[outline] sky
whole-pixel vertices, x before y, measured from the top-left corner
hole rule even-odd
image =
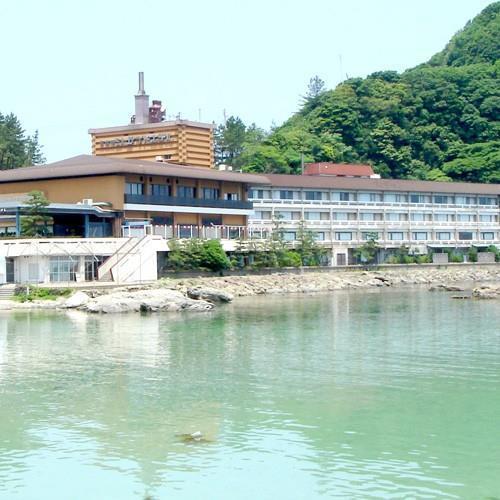
[[[330,89],[347,77],[363,77],[375,71],[388,70],[402,71],[425,61],[442,49],[451,37],[492,1],[488,0],[269,0],[238,1],[234,0],[71,0],[2,0],[0,40],[2,48],[0,88],[0,113],[16,113],[28,134],[38,130],[47,161],[55,161],[79,154],[91,154],[89,128],[126,125],[134,111],[134,95],[137,91],[137,73],[144,70],[146,92],[153,98],[162,100],[170,119],[180,114],[181,118],[221,123],[224,116],[240,116],[246,124],[255,123],[264,128],[280,124],[297,110],[310,78],[318,74]]]

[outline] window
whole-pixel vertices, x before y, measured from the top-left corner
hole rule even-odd
[[[383,219],[383,214],[381,213],[363,213],[363,212],[359,214],[360,220],[367,221],[382,221]]]
[[[400,241],[404,239],[404,233],[402,232],[389,232],[388,237],[389,235],[389,240],[395,240]]]
[[[318,191],[305,191],[305,200],[322,200],[322,192]]]
[[[475,220],[475,215],[473,214],[457,214],[457,221],[466,222],[474,222]]]
[[[143,195],[144,193],[144,184],[142,183],[137,183],[127,182],[125,186],[125,194],[130,195]]]
[[[202,219],[202,226],[213,226],[222,225],[222,216],[213,215],[211,216],[203,216]]]
[[[476,201],[475,197],[465,196],[456,196],[455,198],[455,202],[456,204],[467,205],[472,205],[476,203]]]
[[[413,212],[412,214],[411,212],[411,220],[414,221],[424,221],[424,213]]]
[[[275,212],[276,218],[286,220],[300,220],[300,212],[282,211],[278,211],[280,212]]]
[[[325,233],[323,232],[314,232],[313,235],[314,240],[319,241],[324,241],[325,239]]]
[[[152,219],[152,223],[155,225],[172,225],[173,223],[173,217],[171,216],[153,216]]]
[[[102,263],[107,259],[103,256],[85,256],[84,262],[85,272],[85,281],[92,281],[98,279],[98,269]]]
[[[442,213],[435,213],[434,216],[434,221],[446,222],[447,221],[453,221],[453,216],[452,214]]]
[[[31,282],[36,282],[40,281],[39,274],[40,276],[39,269],[39,264],[37,263],[28,263],[28,280]]]
[[[494,240],[494,233],[492,232],[482,232],[481,235],[481,239],[484,240]]]
[[[321,219],[321,215],[320,212],[305,212],[305,219],[308,220],[319,220]]]
[[[354,212],[338,212],[334,214],[335,221],[336,220],[343,221],[352,220],[356,220],[357,214]]]
[[[410,202],[413,203],[430,203],[431,201],[431,196],[429,195],[420,194],[412,193],[414,194],[410,194]]]
[[[150,188],[151,195],[156,196],[170,196],[170,186],[165,184],[152,184],[151,183]]]
[[[481,215],[480,216],[480,222],[495,222],[496,220],[495,216],[490,214],[483,214]]]
[[[358,201],[365,202],[376,202],[381,200],[381,195],[377,193],[359,193],[358,196]]]
[[[346,192],[341,192],[340,191],[339,196],[340,201],[349,201],[350,197],[350,193]]]
[[[74,258],[69,256],[59,256],[55,257],[50,257],[49,271],[50,281],[53,282],[63,282],[76,281],[76,274],[78,267],[78,258]]]
[[[280,189],[279,194],[280,199],[292,199],[295,197],[293,196],[294,192],[293,191],[285,190],[281,190]]]
[[[286,241],[292,241],[296,240],[296,232],[292,232],[288,231],[287,232],[283,232],[283,239]]]
[[[413,232],[412,235],[413,240],[417,241],[426,240],[427,238],[427,232]]]
[[[386,218],[386,221],[404,221],[408,220],[408,215],[407,213],[393,212],[389,212],[385,214]]]
[[[224,199],[230,201],[238,201],[239,199],[239,194],[237,193],[225,193],[224,195]]]
[[[219,199],[219,196],[220,190],[216,188],[202,188],[201,194],[203,199],[211,199],[209,200]]]
[[[386,193],[384,196],[384,201],[393,203],[395,202],[404,203],[402,202],[407,202],[407,196],[403,194],[390,193]]]
[[[496,199],[491,197],[479,197],[478,202],[481,205],[496,205]]]
[[[474,235],[474,233],[470,232],[459,232],[458,235],[458,239],[461,240],[472,240]]]
[[[437,232],[436,235],[437,240],[451,240],[451,233],[449,232]]]
[[[177,186],[176,194],[177,192],[177,197],[184,198],[196,198],[196,189],[195,187],[179,185],[180,186]]]
[[[252,193],[251,197],[254,199],[263,199],[264,197],[264,190],[253,190]]]
[[[265,220],[269,220],[272,218],[271,213],[271,211],[255,211],[255,217],[253,218],[260,220],[264,219]]]
[[[335,239],[339,241],[348,241],[352,240],[352,233],[350,232],[336,232],[335,235]]]
[[[451,203],[453,202],[453,198],[448,196],[442,195],[435,195],[434,198],[434,203],[441,204],[446,204]]]

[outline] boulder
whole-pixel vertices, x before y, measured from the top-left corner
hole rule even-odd
[[[213,308],[213,304],[203,300],[195,300],[185,297],[181,292],[167,289],[155,289],[153,290],[145,290],[130,292],[126,291],[114,292],[107,295],[99,296],[83,305],[82,310],[95,313],[112,313],[133,312],[144,311],[142,312],[172,311],[190,310],[195,311],[206,311]]]
[[[187,296],[192,299],[197,300],[203,300],[208,301],[214,303],[225,303],[230,302],[234,299],[233,295],[227,292],[218,289],[205,287],[196,287],[187,289]]]
[[[500,287],[487,286],[484,286],[473,289],[472,294],[473,298],[484,299],[500,299]]]
[[[63,308],[75,308],[80,307],[87,303],[90,299],[90,297],[85,293],[81,291],[77,291],[67,299],[61,306]]]

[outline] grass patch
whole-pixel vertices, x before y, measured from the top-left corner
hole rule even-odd
[[[55,300],[61,297],[67,297],[72,294],[73,290],[68,288],[46,288],[34,286],[17,286],[14,295],[14,300],[21,302],[28,302],[36,300]]]

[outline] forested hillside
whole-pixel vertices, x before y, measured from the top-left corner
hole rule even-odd
[[[494,2],[452,38],[444,50],[431,58],[429,62],[399,74],[393,71],[377,72],[366,78],[353,78],[345,81],[332,90],[325,90],[320,78],[312,79],[300,110],[281,126],[267,134],[253,125],[247,128],[238,118],[233,118],[217,130],[216,156],[220,160],[253,172],[300,173],[301,155],[308,161],[368,162],[384,177],[481,182],[500,182],[500,79],[500,2]]]

